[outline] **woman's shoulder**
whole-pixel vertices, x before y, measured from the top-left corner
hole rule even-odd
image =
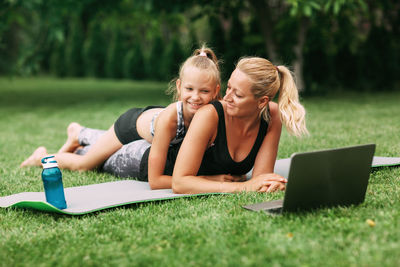
[[[278,116],[279,116],[279,107],[277,103],[270,101],[269,102],[269,108],[271,117]]]
[[[211,110],[215,113],[222,115],[223,114],[226,107],[226,102],[222,100],[214,100],[207,105],[205,106],[209,106],[210,110]]]
[[[218,103],[214,103],[218,101],[213,101],[213,102],[203,106],[195,113],[195,117],[210,118],[208,119],[214,118],[218,119],[218,114],[216,108],[217,105],[219,105]]]
[[[280,115],[279,106],[277,103],[270,101],[269,103],[270,121],[269,126],[274,125],[277,127],[281,127],[281,122]]]

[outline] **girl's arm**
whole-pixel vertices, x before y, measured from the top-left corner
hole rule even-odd
[[[164,174],[168,151],[171,140],[176,136],[177,124],[177,112],[175,102],[166,108],[163,112],[161,112],[157,119],[155,127],[155,131],[149,155],[148,166],[148,179],[151,189],[163,189],[172,187],[172,177]]]

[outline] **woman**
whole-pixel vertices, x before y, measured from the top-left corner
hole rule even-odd
[[[298,100],[298,91],[290,71],[284,66],[275,66],[266,59],[256,57],[242,58],[238,63],[228,82],[226,94],[222,101],[216,101],[200,109],[195,115],[179,151],[175,164],[172,181],[173,192],[180,193],[227,192],[249,191],[270,192],[278,190],[284,190],[286,180],[282,177],[273,173],[274,164],[276,159],[281,131],[281,121],[285,124],[290,134],[297,136],[308,133],[305,124],[305,110]],[[254,164],[254,168],[251,179],[245,182],[234,182],[216,181],[208,178],[212,174],[220,174],[243,175],[250,171]],[[279,90],[278,104],[270,102]]]

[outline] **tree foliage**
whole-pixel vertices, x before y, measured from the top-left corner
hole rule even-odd
[[[86,71],[86,75],[93,77],[105,77],[105,60],[107,48],[105,39],[103,33],[102,35],[102,30],[100,22],[95,21],[90,25],[88,37],[85,44],[84,48],[84,52]]]
[[[82,30],[82,26],[79,18],[75,18],[70,22],[69,29],[69,33],[68,38],[66,42],[65,60],[66,70],[66,74],[71,77],[82,77],[85,73],[83,57],[82,49],[84,42],[84,36]]]
[[[179,71],[180,65],[184,61],[185,57],[184,52],[178,39],[175,35],[167,46],[164,54],[162,60],[163,66],[162,64],[163,76],[165,79],[170,80],[177,76]]]
[[[126,78],[131,79],[142,80],[146,78],[146,68],[142,49],[139,43],[136,43],[134,47],[127,53],[125,60],[124,69]]]
[[[123,39],[121,35],[120,29],[117,27],[113,29],[111,42],[109,43],[106,58],[106,65],[105,69],[107,77],[112,78],[119,79],[124,77],[123,63],[122,65],[121,62],[124,58],[125,54],[125,49],[123,43]]]
[[[341,86],[362,90],[395,87],[399,80],[398,76],[400,57],[400,4],[394,0],[235,0],[229,1],[193,0],[182,1],[170,0],[160,1],[150,0],[118,1],[74,0],[61,1],[51,0],[16,1],[2,0],[0,6],[0,75],[18,74],[33,75],[40,73],[77,77],[85,76],[118,78],[166,80],[176,76],[181,63],[199,45],[204,42],[215,50],[219,58],[225,62],[222,66],[223,79],[227,79],[237,59],[242,56],[251,55],[266,57],[274,63],[292,66],[298,75],[303,78],[305,93],[318,93],[333,87]]]

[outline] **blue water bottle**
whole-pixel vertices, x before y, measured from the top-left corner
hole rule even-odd
[[[67,207],[65,199],[64,190],[62,180],[62,175],[57,163],[53,156],[49,156],[42,159],[41,161],[43,166],[42,177],[46,199],[46,201],[59,209],[64,209]]]

